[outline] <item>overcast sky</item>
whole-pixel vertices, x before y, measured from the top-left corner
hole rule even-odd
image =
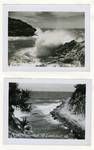
[[[60,91],[71,92],[75,90],[74,85],[70,84],[37,84],[31,83],[33,84],[26,83],[28,84],[24,83],[18,83],[20,89],[26,89],[34,91]]]
[[[15,11],[17,12],[9,12],[9,17],[15,18],[17,19],[21,19],[21,20],[26,22],[30,24],[34,27],[41,28],[60,28],[58,29],[65,28],[84,28],[85,20],[84,13],[82,12],[19,12]]]

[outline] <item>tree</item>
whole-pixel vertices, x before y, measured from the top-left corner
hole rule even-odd
[[[21,126],[21,121],[19,119],[15,118],[14,113],[15,107],[21,107],[19,108],[23,111],[29,111],[30,109],[28,106],[28,104],[26,104],[26,101],[30,98],[31,94],[31,92],[27,90],[22,90],[18,88],[18,84],[16,83],[9,83],[9,125],[10,125],[14,128],[15,126],[16,130],[20,124]]]
[[[22,111],[30,111],[30,108],[26,102],[31,96],[31,92],[27,90],[22,90],[21,93],[20,99],[18,104]]]
[[[18,88],[18,87],[17,83],[9,83],[9,109],[10,107],[12,111],[13,107],[11,106],[19,107],[21,107],[19,108],[23,111],[27,111],[25,110],[29,111],[28,108],[28,104],[26,102],[31,96],[31,91],[25,90],[22,89],[22,90]]]
[[[15,83],[9,83],[9,120],[10,122],[13,118],[13,114],[14,110],[13,105],[14,107],[18,105],[19,97],[20,99],[20,93],[21,95],[19,88],[18,90],[18,85]]]
[[[69,102],[70,108],[73,109],[74,107],[74,112],[80,114],[81,113],[85,115],[85,104],[86,90],[86,85],[84,84],[79,84],[75,86],[76,89],[72,95],[72,96]]]

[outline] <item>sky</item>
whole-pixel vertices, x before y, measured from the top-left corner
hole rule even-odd
[[[83,12],[23,12],[25,11],[21,12],[17,11],[15,12],[9,12],[9,17],[17,19],[21,19],[21,20],[26,22],[34,27],[39,28],[53,28],[57,29],[68,28],[66,29],[75,28],[84,28],[85,21],[85,17]]]
[[[69,92],[73,92],[75,89],[73,84],[54,84],[56,83],[52,84],[41,84],[31,83],[33,84],[27,83],[18,83],[18,87],[21,89],[26,89],[34,91],[58,91],[56,92],[60,91]]]

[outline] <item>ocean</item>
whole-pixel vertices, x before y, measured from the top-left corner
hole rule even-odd
[[[14,114],[16,118],[18,118],[22,121],[25,116],[27,120],[29,123],[30,128],[31,126],[31,130],[32,138],[55,138],[53,139],[60,138],[65,138],[63,139],[73,138],[73,134],[70,133],[68,128],[59,121],[58,119],[56,120],[52,117],[51,112],[52,111],[58,106],[60,106],[62,102],[66,100],[70,97],[72,93],[70,92],[41,92],[33,91],[30,99],[32,99],[26,102],[30,105],[31,105],[31,109],[30,112],[22,112],[19,108],[15,108]]]
[[[72,110],[69,109],[69,102],[71,95],[72,97],[72,92],[51,92],[45,91],[47,92],[40,91],[42,92],[36,91],[32,91],[32,92],[31,96],[29,100],[27,100],[27,103],[30,109],[30,111],[29,112],[21,111],[22,110],[18,107],[15,107],[14,114],[15,117],[17,118],[21,121],[23,121],[24,117],[27,121],[27,125],[25,126],[29,127],[29,130],[24,130],[24,137],[25,139],[28,135],[28,138],[41,139],[41,138],[46,139],[77,139],[78,137],[73,131],[72,123],[78,125],[78,129],[80,126],[82,129],[80,134],[83,134],[85,127],[85,119],[83,115],[84,114],[74,114]],[[57,112],[57,115],[52,114],[52,112]],[[66,117],[69,121],[70,122],[66,121]],[[61,118],[64,117],[65,115],[65,118]],[[18,138],[20,135],[19,133],[19,135]]]
[[[69,42],[73,40],[75,40],[78,42],[84,41],[84,29],[67,29],[69,30],[61,29],[62,30],[56,29],[37,29],[36,33],[34,36],[30,37],[9,37],[8,42],[8,62],[10,66],[23,66],[40,67],[50,67],[48,66],[56,67],[60,67],[60,65],[57,60],[57,57],[53,57],[53,55],[55,52],[58,46],[62,45]],[[48,57],[50,58],[47,58]]]

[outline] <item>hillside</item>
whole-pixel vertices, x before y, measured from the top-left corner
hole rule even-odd
[[[84,84],[80,85],[80,84],[75,86],[76,89],[69,100],[65,103],[63,103],[52,111],[51,114],[54,118],[55,119],[59,120],[64,125],[71,131],[69,132],[73,132],[75,138],[80,139],[84,139],[85,137],[85,100],[86,88]]]
[[[8,18],[8,36],[33,36],[36,30],[35,28],[34,28],[30,25],[18,19]]]

